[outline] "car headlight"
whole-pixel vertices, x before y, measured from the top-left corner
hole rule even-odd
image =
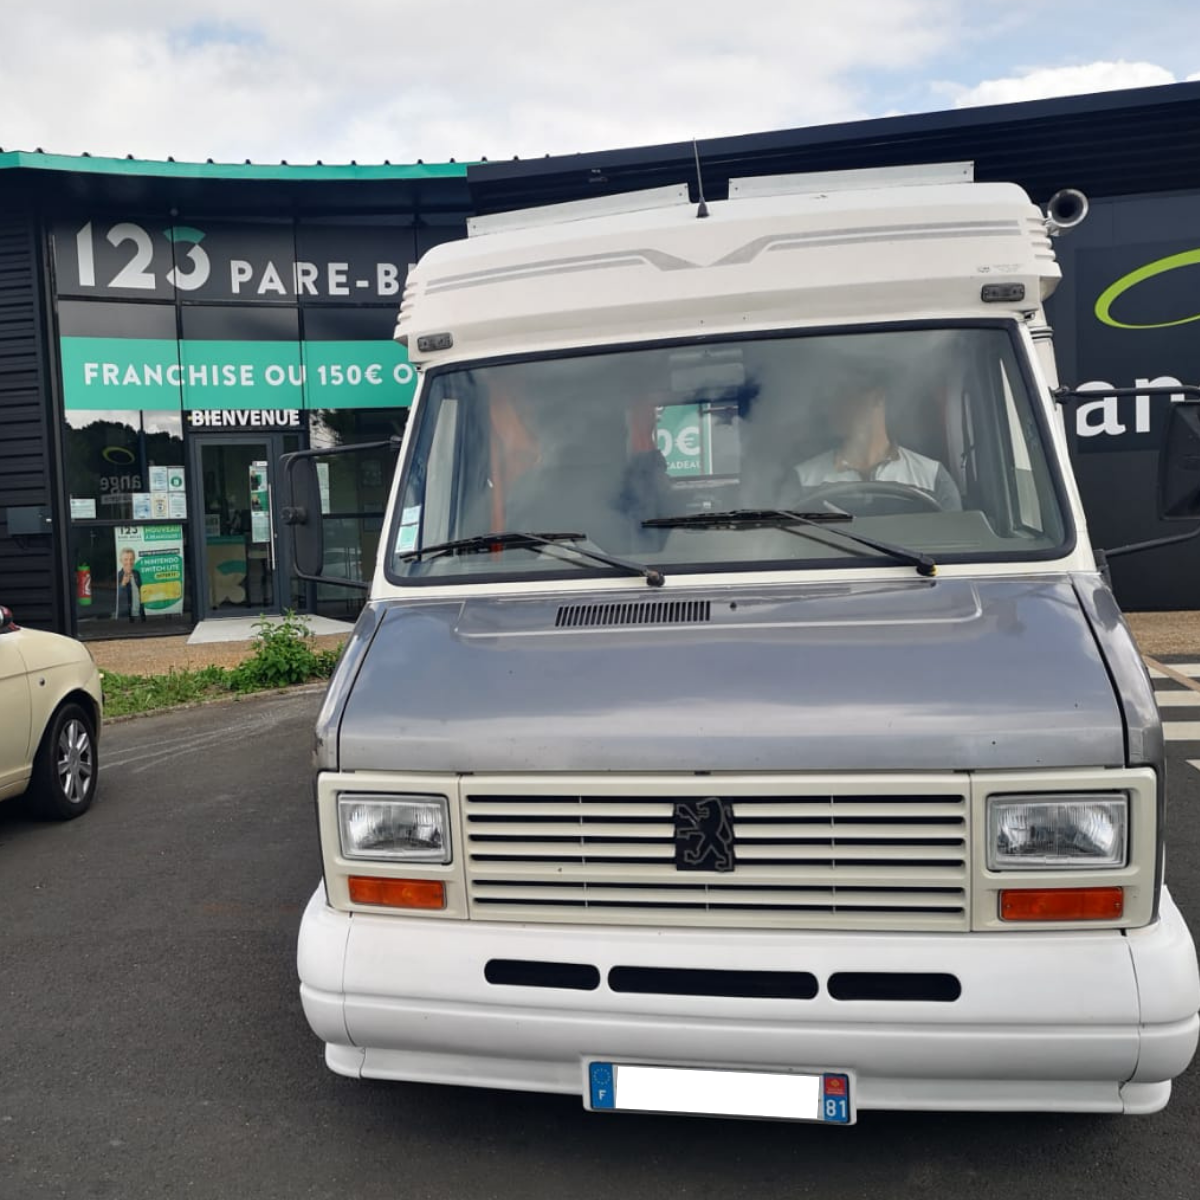
[[[337,808],[341,854],[348,859],[415,862],[437,864],[450,863],[451,855],[447,798],[439,796],[387,796],[344,793],[338,795]]]
[[[1098,795],[1024,796],[992,796],[987,800],[987,865],[990,870],[1065,868],[1092,869],[1127,865],[1128,801],[1127,795]]]

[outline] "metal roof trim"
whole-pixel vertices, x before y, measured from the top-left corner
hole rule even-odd
[[[470,164],[469,177],[472,182],[487,183],[566,172],[594,171],[692,160],[697,148],[705,170],[725,167],[724,158],[837,145],[879,144],[937,134],[955,135],[1013,125],[1026,126],[1069,119],[1103,118],[1122,111],[1131,112],[1200,102],[1200,80],[1145,87],[915,113],[698,139],[697,143],[686,141],[599,150],[526,159],[482,161]]]
[[[237,180],[335,181],[374,180],[406,180],[464,178],[471,163],[393,164],[308,164],[202,163],[67,155],[20,151],[0,152],[0,169],[21,169],[116,176]]]

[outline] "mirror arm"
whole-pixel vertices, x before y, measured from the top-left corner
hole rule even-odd
[[[1060,387],[1053,390],[1052,397],[1057,403],[1062,404],[1069,400],[1092,400],[1112,396],[1117,398],[1143,396],[1182,396],[1180,403],[1200,403],[1200,385],[1178,384],[1176,385],[1159,385],[1139,387],[1095,388],[1083,390]]]
[[[369,592],[372,584],[368,581],[351,579],[347,577],[335,576],[315,575],[293,568],[292,575],[296,578],[304,581],[341,587],[365,592]]]
[[[387,449],[398,453],[402,444],[402,438],[396,434],[384,440],[366,443],[354,443],[333,447],[293,451],[281,456],[280,461],[286,465],[290,461],[308,458],[324,458],[381,449]]]
[[[1097,553],[1103,555],[1105,559],[1190,541],[1200,535],[1200,524],[1192,531],[1182,534],[1130,544],[1100,551]]]

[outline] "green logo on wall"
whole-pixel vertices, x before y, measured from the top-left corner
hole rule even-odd
[[[1139,284],[1157,276],[1188,266],[1200,265],[1200,248],[1171,255],[1154,261],[1136,269],[1123,276],[1107,288],[1097,299],[1094,309],[1097,319],[1112,327],[1129,330],[1143,330],[1175,327],[1200,320],[1200,312],[1173,320],[1148,323],[1132,323],[1120,321],[1112,315],[1111,308],[1116,301]]]

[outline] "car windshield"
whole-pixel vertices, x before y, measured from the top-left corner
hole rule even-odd
[[[575,546],[662,569],[664,573],[878,566],[898,561],[867,541],[947,562],[1049,557],[1062,551],[1067,530],[1013,338],[1006,328],[988,326],[767,337],[606,351],[441,370],[429,379],[389,539],[388,574],[400,582],[616,573],[603,562],[572,551]],[[819,525],[774,518],[786,512],[821,518]],[[444,543],[476,539],[470,551]]]

